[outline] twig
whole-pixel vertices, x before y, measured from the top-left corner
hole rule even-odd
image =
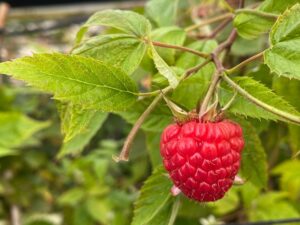
[[[284,119],[291,122],[298,124],[300,124],[300,117],[296,116],[286,112],[282,111],[267,104],[261,101],[250,94],[245,90],[242,88],[227,76],[225,75],[223,75],[223,79],[232,87],[239,93],[246,98],[256,105]]]
[[[157,96],[155,98],[145,111],[142,114],[136,122],[130,132],[126,139],[121,152],[119,156],[114,156],[113,159],[117,162],[124,161],[128,161],[130,150],[132,143],[138,131],[145,120],[150,114],[163,97],[164,93],[165,94],[172,89],[169,86],[168,88],[164,90],[166,91],[161,93]]]
[[[21,225],[21,219],[20,210],[18,206],[16,205],[12,205],[11,208],[11,225]]]
[[[247,65],[248,63],[260,58],[263,56],[263,52],[261,52],[249,58],[237,65],[230,69],[227,69],[226,72],[227,74],[231,74],[235,72],[235,71],[240,69]]]
[[[208,58],[202,63],[196,66],[191,68],[186,71],[182,78],[183,80],[187,78],[191,75],[199,71],[199,70],[205,66],[210,62],[211,62],[211,58],[212,57]]]
[[[216,37],[232,20],[232,18],[228,18],[230,19],[225,20],[221,23],[208,35],[197,35],[196,37],[199,39],[212,39]]]
[[[198,56],[205,58],[208,58],[209,56],[209,54],[201,52],[198,51],[193,49],[182,46],[169,44],[155,41],[151,41],[154,46],[156,46],[166,48],[170,48],[179,50],[191,53]]]
[[[233,14],[231,13],[226,13],[221,15],[205,20],[204,19],[201,23],[195,24],[190,26],[185,29],[186,32],[190,32],[195,29],[211,24],[222,20],[225,19],[229,18],[233,18]]]

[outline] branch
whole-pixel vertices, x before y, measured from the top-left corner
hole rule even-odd
[[[261,52],[249,58],[237,65],[230,69],[228,69],[227,68],[226,73],[229,75],[234,73],[235,71],[240,69],[247,65],[249,63],[253,61],[262,57],[263,56],[263,52]]]
[[[155,41],[151,41],[154,46],[158,46],[159,47],[175,49],[191,53],[195,55],[199,56],[203,58],[208,58],[209,56],[209,54],[201,52],[198,51],[193,49],[182,46],[169,44]]]
[[[232,13],[226,13],[221,15],[205,20],[204,20],[198,24],[195,24],[190,26],[185,29],[185,30],[187,33],[190,32],[195,29],[211,24],[225,19],[230,18],[232,19],[234,16]]]
[[[282,111],[267,104],[261,101],[250,94],[236,83],[227,76],[226,75],[222,75],[223,79],[232,87],[239,93],[253,103],[258,106],[286,120],[297,124],[300,124],[300,117],[296,116],[286,112]]]
[[[212,39],[216,37],[232,20],[232,18],[228,18],[230,19],[225,20],[221,23],[208,35],[197,35],[196,37],[199,39]]]

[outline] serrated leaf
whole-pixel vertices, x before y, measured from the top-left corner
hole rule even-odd
[[[60,150],[58,157],[60,158],[69,154],[76,155],[82,152],[85,146],[89,143],[92,138],[100,128],[106,119],[109,114],[101,112],[95,110],[91,110],[81,111],[79,114],[75,109],[74,113],[74,107],[66,110],[65,116],[62,120],[63,125],[65,120],[68,124],[65,128],[69,135],[67,139],[65,139],[63,145]],[[67,122],[66,120],[71,120]]]
[[[151,40],[169,44],[177,45],[181,45],[180,46],[184,44],[186,38],[186,34],[184,30],[178,27],[173,26],[171,27],[166,27],[155,29],[151,34]],[[155,47],[159,55],[165,60],[167,64],[172,65],[175,63],[175,55],[176,51],[175,49],[165,48]]]
[[[243,134],[245,142],[245,146],[242,155],[241,171],[242,177],[249,181],[259,188],[263,188],[266,187],[268,179],[267,170],[267,163],[266,154],[263,147],[255,128],[248,122],[244,120],[239,118],[233,117],[233,119],[241,125],[243,129]]]
[[[292,8],[285,11],[283,15],[279,16],[278,20],[273,27],[270,34],[270,41],[272,46],[264,52],[265,63],[270,67],[271,71],[277,73],[278,75],[287,77],[291,78],[300,79],[300,38],[300,4],[295,4]]]
[[[269,105],[294,115],[299,116],[300,114],[297,110],[281,97],[277,95],[270,89],[265,86],[259,82],[255,80],[250,77],[237,77],[233,79],[236,83],[250,94],[261,101]],[[229,111],[233,113],[260,119],[278,120],[287,121],[273,114],[262,109],[250,102],[250,101],[239,95],[238,94],[233,103],[229,109]],[[223,106],[230,100],[234,93],[229,87],[223,86],[223,88],[220,88],[220,102]]]
[[[288,8],[289,8],[297,3],[299,3],[299,0],[283,0],[285,1],[279,0],[266,0],[260,5],[259,10],[272,13],[280,14],[286,10]]]
[[[290,160],[282,163],[276,167],[272,170],[272,174],[276,175],[280,175],[280,186],[281,190],[286,191],[290,197],[291,199],[295,200],[299,199],[300,195],[300,161],[296,159],[294,160]]]
[[[169,26],[175,25],[177,16],[177,12],[179,0],[150,0],[146,5],[145,10],[148,17],[155,22],[158,27]]]
[[[150,46],[150,47],[153,60],[156,67],[160,74],[164,76],[169,82],[169,83],[172,88],[176,88],[179,82],[175,72],[161,57],[158,53],[155,48],[151,43]]]
[[[9,152],[9,148],[10,149],[21,147],[23,143],[35,133],[42,129],[46,128],[49,124],[49,122],[41,122],[31,119],[26,116],[19,113],[13,112],[0,112],[0,148],[4,153],[4,151]]]
[[[234,25],[237,30],[238,34],[242,37],[246,39],[254,39],[258,37],[262,34],[267,33],[268,31],[272,26],[275,22],[275,19],[270,16],[270,17],[261,16],[253,10],[253,12],[249,11],[242,11],[237,13],[234,19]]]
[[[159,132],[165,128],[172,120],[172,114],[168,107],[164,103],[160,103],[151,113],[147,118],[143,124],[142,127],[143,130],[148,131],[155,132]],[[132,124],[134,124],[141,115],[151,103],[151,99],[146,99],[138,101],[128,110],[130,111],[119,113],[126,121]]]
[[[68,101],[88,109],[95,109],[105,111],[119,111],[124,110],[136,101],[137,97],[136,95],[137,89],[136,84],[123,71],[108,64],[94,59],[75,55],[67,55],[55,53],[56,54],[38,54],[31,57],[25,57],[9,62],[0,63],[0,72],[4,74],[13,75],[14,78],[26,81],[27,83],[40,89],[54,94],[54,98],[61,101]]]
[[[80,44],[81,45],[76,46],[72,52],[74,54],[86,56],[90,56],[101,61],[110,63],[115,66],[121,68],[129,74],[131,74],[136,70],[145,54],[147,47],[145,43],[131,35],[123,34],[109,34],[107,35],[102,35],[93,37],[88,39]]]
[[[105,11],[100,11],[92,15],[84,25],[80,29],[77,34],[76,40],[76,44],[79,44],[81,41],[88,28],[94,26],[106,26],[115,28],[124,32],[128,34],[133,35],[137,37],[141,37],[148,36],[151,30],[151,24],[146,18],[139,14],[131,11],[111,10],[103,10]]]
[[[158,216],[163,212],[162,211],[168,204],[171,198],[170,191],[172,184],[168,177],[165,175],[165,171],[163,167],[159,167],[154,170],[152,175],[146,180],[141,190],[140,196],[135,204],[134,215],[131,225],[144,225],[153,224],[152,221]]]

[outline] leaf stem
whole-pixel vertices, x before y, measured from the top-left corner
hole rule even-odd
[[[180,198],[178,197],[173,205],[171,214],[170,219],[168,223],[168,225],[173,225],[175,223],[176,219],[180,206]]]
[[[288,121],[298,124],[300,124],[300,117],[296,116],[286,112],[280,110],[271,106],[256,98],[250,94],[236,83],[232,80],[226,75],[223,75],[222,78],[233,88],[240,94],[256,105],[266,110]]]
[[[179,50],[191,53],[195,55],[199,56],[203,58],[208,58],[209,56],[209,54],[205,53],[189,48],[182,46],[169,44],[155,41],[152,41],[152,44],[155,46],[166,48],[176,49]]]
[[[232,74],[236,71],[242,68],[248,64],[249,63],[253,61],[262,57],[264,52],[261,52],[249,58],[237,65],[232,68],[226,70],[226,72],[228,75]]]
[[[250,9],[239,9],[235,11],[236,14],[243,13],[249,13],[263,17],[269,19],[276,20],[278,17],[278,15],[270,13],[263,12],[258,10]]]
[[[208,20],[203,20],[203,21],[197,24],[192,25],[186,28],[185,30],[186,32],[190,32],[195,29],[211,24],[225,19],[228,18],[233,18],[234,15],[231,13],[226,13],[212,18],[206,19]]]
[[[172,89],[171,87],[167,87],[166,89],[157,96],[156,96],[152,102],[148,107],[142,114],[136,122],[130,132],[126,139],[121,152],[119,155],[120,156],[114,156],[113,159],[117,162],[124,161],[128,161],[130,150],[132,143],[138,131],[145,120],[150,114],[163,97],[163,95],[170,91]]]

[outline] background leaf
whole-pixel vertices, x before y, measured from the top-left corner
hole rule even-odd
[[[56,53],[54,54],[38,54],[31,57],[26,57],[15,60],[11,62],[5,62],[0,64],[0,72],[6,74],[12,75],[18,79],[23,80],[32,85],[46,91],[53,93],[55,98],[62,101],[70,101],[85,108],[93,109],[97,109],[105,111],[117,111],[124,110],[134,103],[137,98],[136,94],[137,88],[135,84],[123,71],[108,64],[91,58],[73,55],[65,55]]]
[[[109,34],[107,35],[103,35],[97,36],[90,38],[83,42],[75,48],[72,52],[74,54],[88,56],[98,59],[102,61],[110,63],[115,66],[121,68],[129,74],[133,73],[137,68],[141,62],[141,61],[144,56],[147,47],[145,43],[135,38],[135,36],[123,34]]]
[[[261,10],[266,12],[275,13],[279,14],[283,12],[288,8],[289,8],[295,4],[300,2],[298,1],[300,0],[286,0],[282,1],[274,0],[265,0],[261,5],[259,8]]]

